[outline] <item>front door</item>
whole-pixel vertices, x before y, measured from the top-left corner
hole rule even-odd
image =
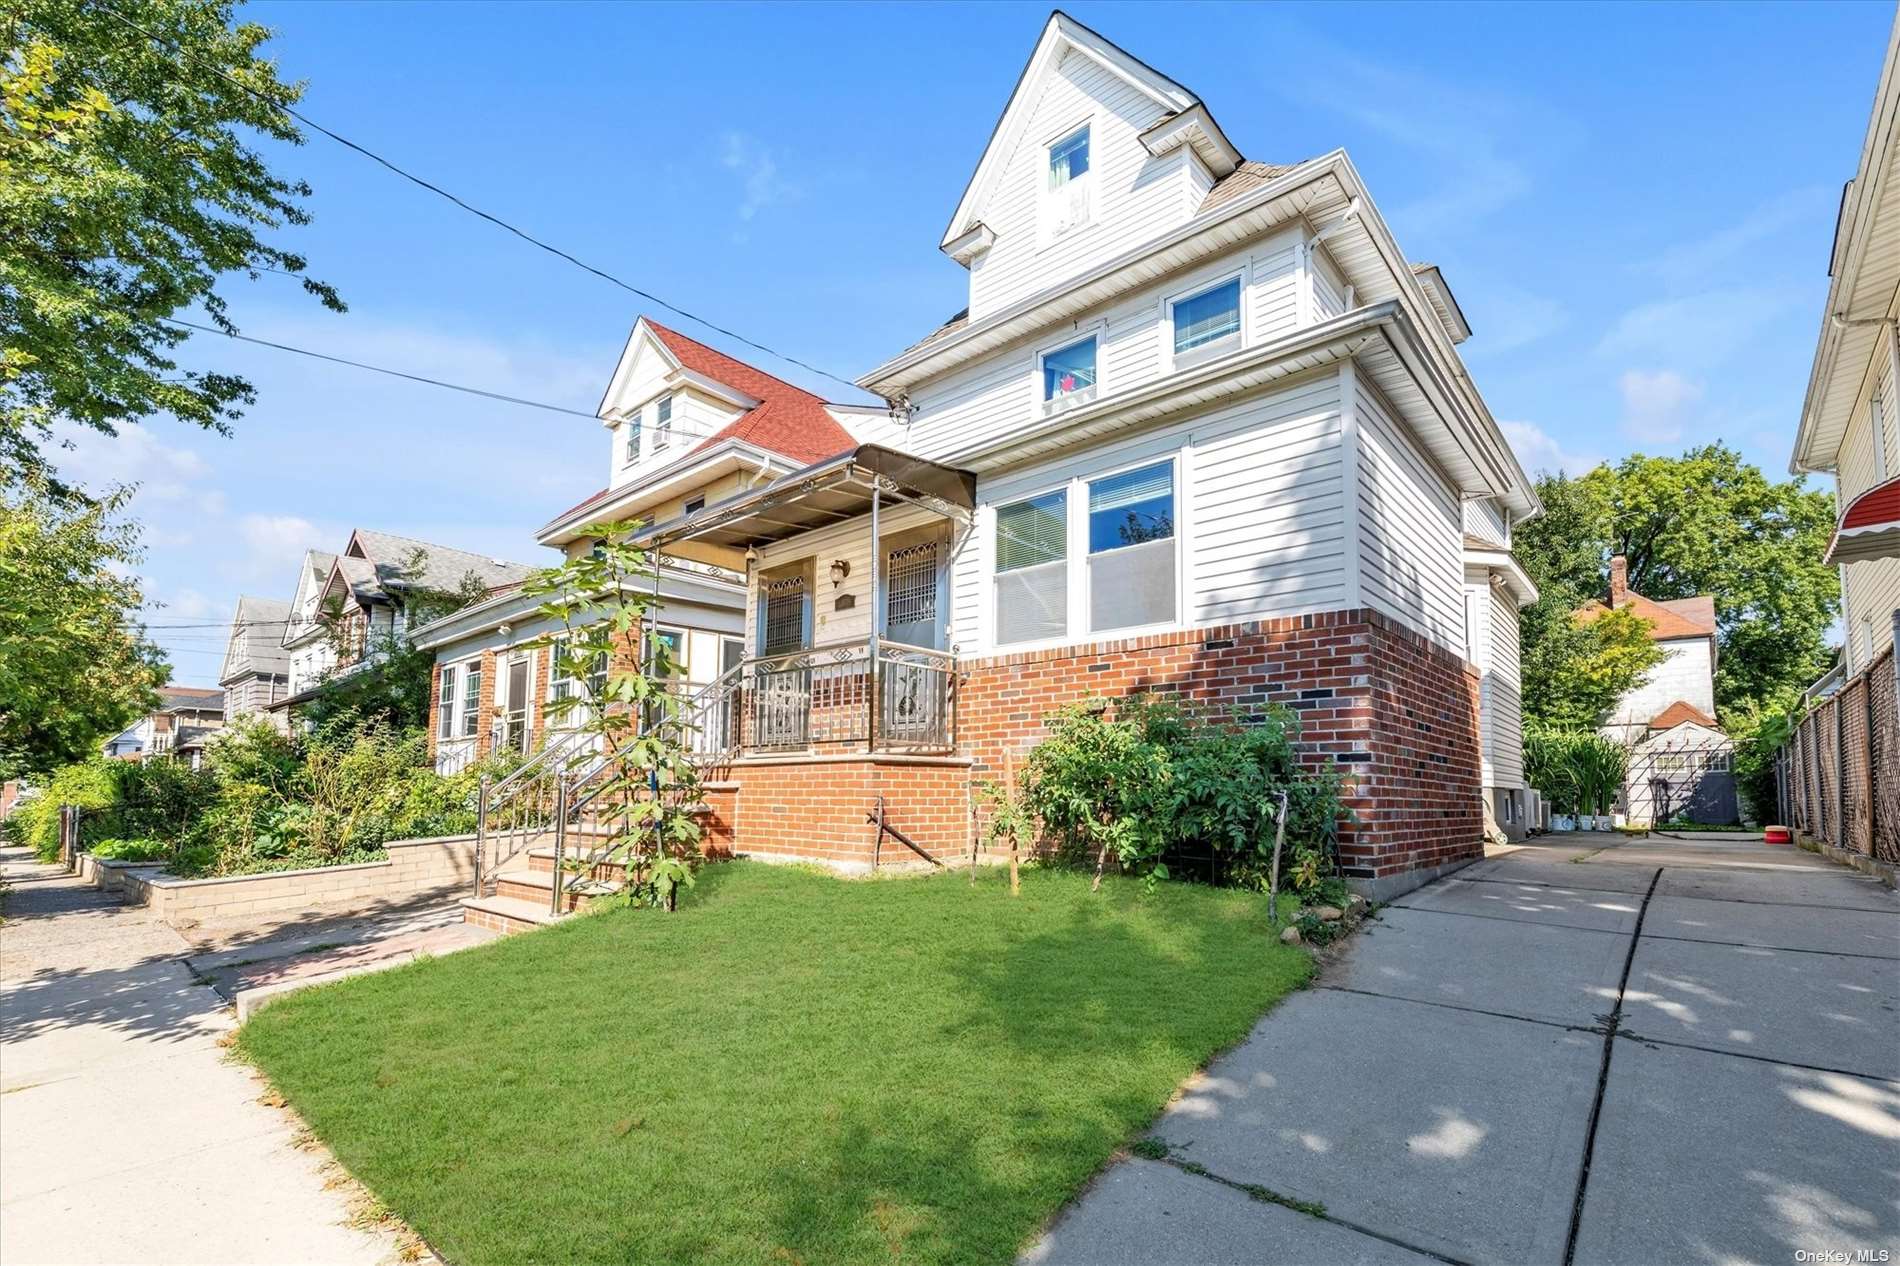
[[[941,649],[944,641],[941,594],[940,542],[934,540],[886,551],[882,638],[912,646]]]
[[[499,682],[501,697],[498,701],[500,716],[496,744],[497,749],[513,749],[524,753],[528,751],[531,728],[532,693],[532,658],[530,653],[521,653],[508,657]]]
[[[753,671],[753,742],[764,747],[801,747],[810,740],[811,672],[806,657],[800,654],[810,646],[811,615],[809,586],[803,573],[767,580],[761,586],[759,609],[759,643],[764,657]]]
[[[936,656],[918,654],[905,648],[942,649],[946,641],[944,584],[940,541],[933,540],[886,550],[882,600],[880,608],[882,646],[878,671],[880,686],[880,733],[885,739],[907,744],[939,743],[946,716],[949,667]]]

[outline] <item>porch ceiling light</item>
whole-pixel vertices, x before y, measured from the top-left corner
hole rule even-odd
[[[838,559],[832,561],[829,567],[830,578],[835,588],[839,587],[850,574],[851,568],[848,560]]]

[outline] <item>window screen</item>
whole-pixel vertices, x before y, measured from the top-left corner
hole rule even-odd
[[[1177,355],[1239,334],[1241,326],[1240,309],[1240,280],[1236,278],[1173,304],[1174,348]]]
[[[1097,342],[1093,336],[1043,356],[1044,400],[1056,399],[1084,391],[1096,385]]]
[[[664,448],[671,440],[672,400],[670,395],[659,398],[656,407],[655,436],[654,448]]]
[[[996,617],[997,643],[1003,644],[1059,637],[1067,632],[1067,543],[1066,492],[1059,490],[997,509],[996,554]]]
[[[800,575],[766,582],[764,586],[762,653],[769,656],[803,648],[805,641],[806,588],[804,577]]]
[[[1092,481],[1089,486],[1090,631],[1103,631],[1172,621],[1176,613],[1176,551],[1173,543],[1173,463],[1166,462]]]

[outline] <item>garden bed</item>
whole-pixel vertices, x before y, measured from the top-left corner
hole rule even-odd
[[[275,1005],[242,1030],[241,1046],[360,1180],[453,1262],[601,1261],[993,1263],[1007,1261],[1098,1168],[1151,1120],[1182,1081],[1309,975],[1309,955],[1279,944],[1258,894],[1112,879],[1091,895],[1086,874],[1031,869],[1015,899],[1000,871],[852,882],[796,868],[737,862],[707,868],[677,914],[610,910],[443,959],[307,991]]]

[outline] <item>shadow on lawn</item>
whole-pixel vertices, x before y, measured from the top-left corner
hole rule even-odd
[[[961,1072],[953,1086],[916,1083],[913,1094],[852,1097],[846,1068],[834,1127],[813,1138],[801,1164],[761,1176],[780,1263],[868,1260],[1009,1262],[1121,1147],[1145,1130],[1183,1079],[1216,1051],[1244,1034],[1257,1017],[1249,1008],[1228,1006],[1223,1021],[1208,1021],[1204,1005],[1175,993],[1169,985],[1191,977],[1203,991],[1222,989],[1233,946],[1232,929],[1174,924],[1164,939],[1132,930],[1114,908],[1142,899],[1127,885],[1120,886],[1000,949],[995,959],[966,963],[959,977],[968,1002],[960,1015],[942,1016],[944,1032],[968,1042],[974,1029],[994,1054]],[[886,1058],[873,1047],[864,1060]]]

